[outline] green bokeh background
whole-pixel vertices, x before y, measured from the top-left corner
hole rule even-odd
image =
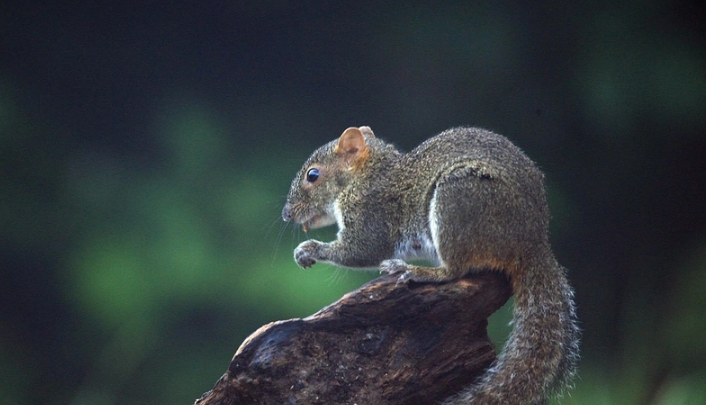
[[[547,174],[554,250],[575,284],[584,337],[580,377],[564,404],[690,404],[706,402],[706,166],[706,7],[691,2],[651,1],[531,2],[178,2],[165,6],[141,2],[70,4],[36,1],[4,1],[0,15],[0,403],[14,404],[119,404],[190,403],[214,385],[243,339],[266,322],[309,315],[375,276],[321,265],[305,272],[292,263],[291,250],[304,238],[332,239],[335,229],[316,230],[307,235],[281,222],[280,211],[292,176],[312,150],[349,126],[368,125],[380,136],[406,150],[451,125],[478,125],[507,135],[537,161]],[[500,345],[508,331],[508,308],[495,315],[490,330]]]

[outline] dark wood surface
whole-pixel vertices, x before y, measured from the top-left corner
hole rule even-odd
[[[483,273],[445,284],[397,284],[397,275],[385,275],[344,296],[336,302],[307,318],[279,321],[263,326],[244,341],[233,358],[228,369],[212,389],[194,403],[200,405],[273,404],[426,405],[440,401],[474,381],[495,360],[495,350],[486,333],[487,318],[504,304],[511,295],[511,288],[505,276],[493,273]]]

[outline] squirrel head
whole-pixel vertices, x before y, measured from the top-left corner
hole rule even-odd
[[[370,156],[370,148],[368,142],[375,138],[371,128],[363,126],[358,128],[352,127],[345,130],[339,138],[324,145],[316,150],[304,164],[292,182],[282,214],[284,221],[293,221],[302,225],[305,232],[310,228],[318,228],[334,224],[336,220],[335,213],[335,201],[349,183],[357,171],[362,170]]]

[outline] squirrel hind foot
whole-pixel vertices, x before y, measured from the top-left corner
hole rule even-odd
[[[452,274],[449,271],[446,267],[427,267],[411,265],[408,265],[406,270],[402,277],[404,277],[406,281],[411,281],[425,283],[441,283],[453,280],[457,278]]]

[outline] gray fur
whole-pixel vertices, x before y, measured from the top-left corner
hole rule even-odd
[[[577,365],[579,336],[571,288],[563,268],[558,264],[551,250],[548,235],[549,212],[545,195],[543,174],[531,160],[505,137],[479,128],[453,128],[429,139],[405,155],[374,136],[368,127],[361,127],[365,159],[350,163],[360,149],[343,156],[337,148],[339,141],[333,141],[316,150],[294,179],[283,212],[283,218],[314,227],[337,223],[339,230],[336,241],[328,243],[312,240],[302,242],[295,251],[295,259],[300,266],[308,267],[319,261],[352,268],[380,267],[383,272],[403,271],[401,281],[440,282],[456,279],[475,271],[500,271],[510,276],[516,298],[513,319],[514,328],[507,344],[496,362],[478,382],[446,400],[445,405],[476,404],[534,405],[547,403],[547,397],[569,384]],[[408,266],[403,260],[422,257],[431,260],[437,267]],[[315,166],[324,173],[315,183],[306,183],[307,170]]]

